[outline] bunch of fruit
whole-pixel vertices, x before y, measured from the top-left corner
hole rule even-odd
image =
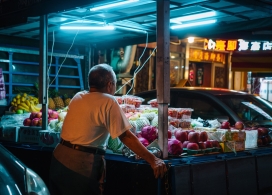
[[[38,112],[40,109],[37,105],[39,102],[37,97],[31,96],[25,93],[21,94],[17,94],[12,100],[11,103],[12,107],[12,111],[16,113],[20,114],[24,112]]]
[[[40,108],[39,111],[35,111],[30,113],[29,117],[24,119],[23,124],[25,126],[42,126],[42,111]],[[49,122],[55,119],[58,119],[59,117],[59,113],[56,111],[49,109],[48,110],[48,123],[51,123]]]

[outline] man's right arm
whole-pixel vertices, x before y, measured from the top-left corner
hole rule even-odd
[[[154,174],[156,178],[160,177],[164,177],[163,176],[167,170],[166,166],[164,162],[164,161],[159,158],[158,158],[147,150],[147,149],[138,139],[129,129],[119,136],[119,138],[128,148],[129,148],[135,153],[148,162],[151,166],[154,172]]]

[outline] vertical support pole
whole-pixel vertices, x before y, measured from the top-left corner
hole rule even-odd
[[[189,82],[189,57],[190,47],[189,43],[186,43],[185,50],[185,66],[184,70],[185,68],[184,73],[184,79],[187,79]]]
[[[159,146],[162,151],[163,155],[163,159],[168,158],[168,149],[167,151],[168,143],[168,104],[170,101],[170,42],[169,20],[170,14],[170,0],[157,0],[157,48],[156,71],[156,86],[157,90],[158,112],[158,126],[159,130],[158,135],[158,140]]]
[[[42,129],[46,130],[48,126],[48,104],[47,106],[48,100],[48,51],[48,19],[47,15],[43,15],[41,16],[40,17],[40,38],[39,57],[39,102],[42,103]]]
[[[10,103],[13,97],[13,77],[12,79],[13,75],[12,77],[13,73],[13,65],[12,67],[13,61],[13,52],[8,52],[9,54],[9,98],[8,103]]]
[[[228,89],[232,89],[234,88],[233,81],[233,73],[231,69],[232,65],[231,60],[232,56],[232,52],[230,52],[227,59],[227,68],[228,72],[227,70],[228,76]]]
[[[83,80],[84,85],[84,89],[87,90],[88,90],[89,86],[88,85],[88,80],[87,82],[88,74],[90,69],[93,65],[93,50],[91,45],[89,45],[85,47],[85,56],[87,57],[84,57],[85,64],[84,69],[84,77],[83,75],[84,81]]]

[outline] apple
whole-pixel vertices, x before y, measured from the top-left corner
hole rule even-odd
[[[188,134],[186,130],[177,129],[179,130],[175,131],[175,135],[176,139],[182,142],[183,144],[184,141],[188,141]]]
[[[198,143],[200,141],[200,137],[198,132],[190,132],[188,135],[188,140],[189,142]]]
[[[35,118],[41,118],[42,116],[42,112],[37,112],[35,116]]]
[[[169,129],[168,131],[168,139],[171,139],[172,135],[171,131]]]
[[[189,142],[190,141],[185,141],[183,143],[182,142],[183,148],[187,148],[187,146]]]
[[[201,131],[200,134],[200,141],[204,142],[208,140],[208,135],[206,131]]]
[[[58,115],[59,115],[57,111],[52,111],[49,115],[49,117],[54,119],[58,119]]]
[[[239,121],[236,122],[234,127],[236,127],[234,128],[240,130],[244,129],[244,125],[243,122]]]
[[[263,144],[263,142],[261,138],[258,138],[257,142],[257,146],[262,146]]]
[[[216,140],[212,140],[212,144],[214,148],[215,147],[219,148],[220,146],[219,142]]]
[[[221,123],[221,129],[230,129],[230,123],[227,121],[225,121]]]
[[[34,118],[33,120],[32,118],[31,126],[38,126],[38,125],[40,118]]]
[[[268,135],[268,129],[263,127],[259,127],[257,130],[258,132],[258,136],[263,136]]]
[[[213,141],[212,140],[208,140],[204,142],[204,143],[207,149],[208,148],[213,148]]]
[[[28,117],[31,119],[37,118],[36,117],[37,112],[31,112],[30,116]]]
[[[194,150],[199,150],[199,147],[197,143],[195,143],[189,142],[187,146],[187,149]]]
[[[260,138],[262,139],[262,143],[263,145],[267,145],[268,144],[268,140],[267,136]]]
[[[30,118],[26,118],[25,120],[24,118],[23,125],[26,126],[31,126],[31,124],[32,120]]]
[[[198,143],[199,149],[206,149],[206,147],[204,143],[204,142],[201,141]]]
[[[42,126],[42,118],[39,118],[37,126]]]

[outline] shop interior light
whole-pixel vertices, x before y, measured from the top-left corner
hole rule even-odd
[[[190,15],[176,18],[170,19],[170,22],[176,22],[174,23],[183,22],[189,21],[202,19],[211,17],[216,16],[216,12],[214,11],[210,11],[212,12],[207,12],[203,13]]]
[[[108,8],[115,7],[122,5],[132,3],[140,1],[138,0],[127,0],[125,1],[114,3],[104,5],[90,8],[90,11],[95,11]]]
[[[216,20],[205,20],[207,21],[196,22],[184,24],[171,26],[170,28],[174,30],[175,29],[190,27],[195,26],[210,24],[216,23]]]
[[[114,26],[60,26],[60,29],[65,30],[113,30],[115,29]]]
[[[188,42],[189,43],[193,43],[194,41],[194,37],[189,37],[187,38]]]

